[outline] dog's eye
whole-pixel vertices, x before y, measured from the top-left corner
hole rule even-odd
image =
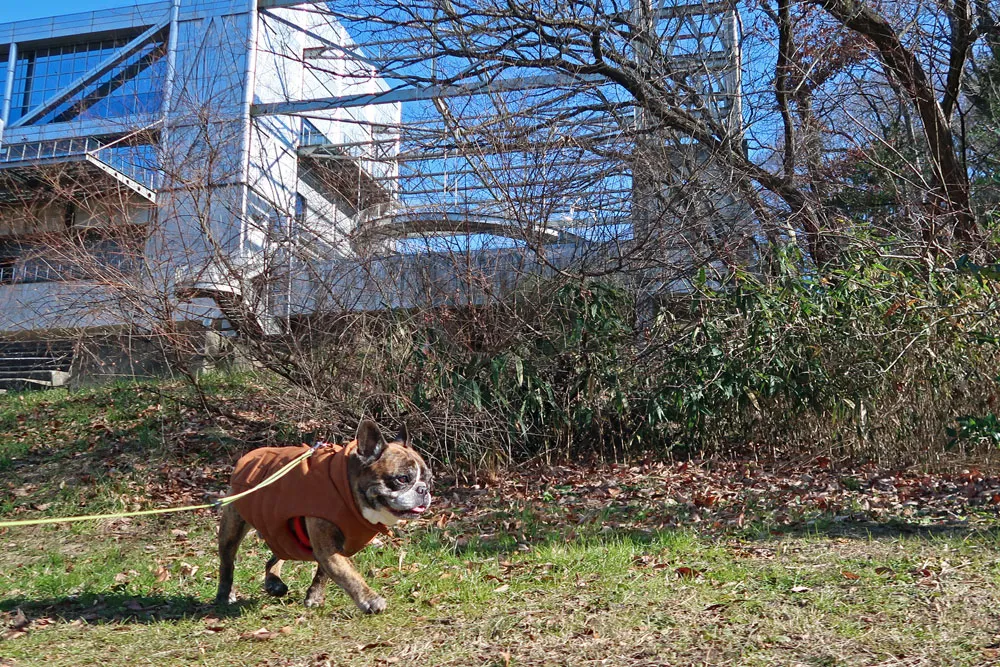
[[[401,475],[394,478],[396,482],[402,485],[409,484],[411,478],[407,475]]]

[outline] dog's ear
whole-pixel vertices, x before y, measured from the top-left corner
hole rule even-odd
[[[400,443],[405,447],[412,448],[412,440],[407,426],[405,422],[402,422],[400,427],[393,441]]]
[[[356,436],[357,444],[357,451],[360,457],[368,464],[375,462],[381,455],[385,447],[385,441],[377,425],[372,420],[366,419],[359,424]]]

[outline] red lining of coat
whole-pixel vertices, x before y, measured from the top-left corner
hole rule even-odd
[[[311,544],[304,523],[305,517],[295,517],[289,520],[289,528],[298,545],[309,552],[312,552]]]

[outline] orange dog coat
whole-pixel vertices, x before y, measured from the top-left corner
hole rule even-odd
[[[336,525],[345,536],[344,555],[351,556],[361,550],[380,532],[386,532],[385,526],[368,522],[357,508],[347,475],[348,457],[357,444],[353,441],[345,447],[334,445],[324,445],[277,481],[234,502],[241,516],[256,529],[277,557],[284,560],[316,560],[304,530],[303,517],[312,517],[324,519]],[[238,460],[231,481],[233,492],[239,493],[255,486],[305,452],[307,444],[295,447],[270,447],[253,450]]]

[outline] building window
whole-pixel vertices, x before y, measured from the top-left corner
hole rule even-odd
[[[304,147],[329,144],[329,140],[314,124],[307,119],[303,119],[300,134],[300,146]]]
[[[162,83],[165,75],[166,49],[164,36],[152,39],[131,56],[116,65],[72,96],[30,123],[35,125],[89,118],[118,118],[155,112],[160,109],[162,102]],[[14,122],[90,71],[128,43],[129,38],[118,38],[27,50],[19,54],[15,66],[14,87],[9,121]],[[1,73],[5,76],[6,67],[4,63]]]
[[[72,232],[65,236],[53,235],[7,239],[0,241],[0,284],[62,282],[82,280],[105,279],[123,274],[133,275],[141,265],[144,247],[145,231],[137,226],[125,226],[113,229]]]
[[[296,193],[295,202],[295,210],[294,215],[293,228],[289,230],[291,234],[293,234],[305,226],[308,207],[305,196],[300,193]]]
[[[4,255],[0,257],[0,284],[13,284],[16,282],[17,256],[12,256]]]

